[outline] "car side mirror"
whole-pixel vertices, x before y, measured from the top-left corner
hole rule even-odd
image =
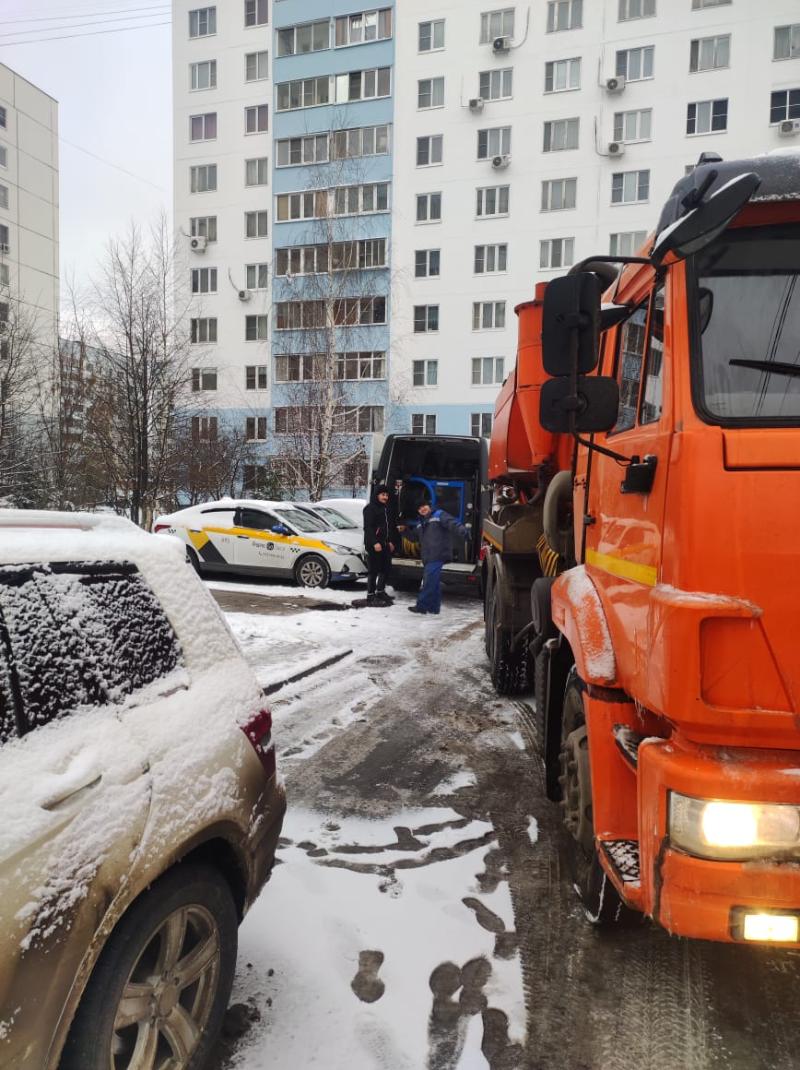
[[[592,371],[597,365],[599,350],[600,316],[600,281],[594,273],[581,272],[553,279],[546,287],[542,313],[542,347],[544,370],[550,376],[568,376],[576,371],[580,374]]]
[[[609,377],[578,375],[575,390],[569,377],[560,377],[549,380],[542,387],[540,398],[540,423],[545,430],[555,433],[590,433],[610,430],[617,423],[619,407],[619,388],[616,379]]]
[[[278,523],[273,525],[271,529],[272,533],[278,535],[289,535],[290,533],[289,529],[282,523]]]

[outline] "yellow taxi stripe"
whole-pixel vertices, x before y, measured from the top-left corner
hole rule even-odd
[[[331,552],[328,546],[321,541],[309,539],[299,536],[285,536],[262,530],[237,527],[226,528],[206,526],[202,529],[206,532],[227,535],[244,535],[253,538],[276,543],[282,543],[301,546],[307,548],[315,549],[325,552]],[[355,548],[351,554],[356,555]]]
[[[190,529],[187,529],[188,537],[195,549],[200,550],[204,547],[209,540],[209,538],[205,531],[194,531]]]
[[[585,557],[587,563],[615,576],[641,583],[647,586],[655,586],[657,582],[657,570],[655,566],[646,565],[631,561],[618,556],[600,552],[592,549],[587,549]]]

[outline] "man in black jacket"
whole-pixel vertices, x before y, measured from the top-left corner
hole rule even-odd
[[[441,573],[444,564],[452,560],[452,533],[456,532],[462,537],[467,537],[468,529],[443,509],[432,510],[429,501],[422,501],[418,507],[419,525],[410,532],[411,537],[419,541],[424,569],[422,583],[416,605],[408,608],[412,612],[422,614],[439,614],[441,605]]]
[[[368,582],[367,605],[393,605],[393,600],[385,591],[387,576],[391,567],[392,554],[399,540],[396,523],[396,515],[389,489],[386,485],[380,484],[375,487],[370,501],[363,510],[365,548],[368,555]]]

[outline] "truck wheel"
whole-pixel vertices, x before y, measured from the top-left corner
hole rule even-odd
[[[498,695],[514,695],[522,693],[528,689],[529,683],[528,676],[529,657],[526,643],[520,643],[514,650],[510,650],[510,638],[499,623],[499,617],[496,587],[492,583],[489,598],[489,615],[487,621],[487,641],[491,680]]]
[[[310,554],[302,557],[295,568],[295,579],[300,586],[312,588],[326,588],[330,579],[330,568],[324,558],[315,554]]]
[[[61,1070],[100,1070],[169,1066],[181,1070],[208,1070],[232,986],[237,950],[237,913],[228,883],[214,868],[189,864],[176,866],[144,893],[131,907],[111,935],[92,974],[74,1020],[60,1064]]]
[[[573,668],[568,679],[564,700],[559,782],[561,787],[563,820],[568,835],[569,857],[572,879],[590,921],[598,926],[609,926],[629,917],[633,913],[625,907],[615,888],[602,868],[595,845],[592,811],[592,794],[588,738],[582,692],[577,675]]]

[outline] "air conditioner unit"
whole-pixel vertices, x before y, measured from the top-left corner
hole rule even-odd
[[[780,122],[779,127],[779,134],[782,136],[794,136],[800,133],[800,120],[794,120],[788,119]]]
[[[492,40],[492,49],[494,53],[505,53],[509,51],[511,46],[511,39],[507,36],[498,36]]]
[[[620,93],[625,89],[626,83],[625,77],[620,75],[608,78],[605,83],[605,91],[611,94],[616,94]]]
[[[196,252],[205,252],[207,244],[207,238],[204,236],[197,236],[190,239],[190,248]]]
[[[509,166],[511,158],[510,154],[499,154],[492,157],[491,164],[494,169],[503,169]]]
[[[250,291],[244,289],[238,291],[238,297],[240,301],[245,302],[250,300],[251,296]]]
[[[484,100],[480,97],[475,98],[470,98],[468,105],[470,110],[474,112],[478,112],[483,110],[484,104]]]
[[[608,143],[607,150],[609,156],[614,157],[623,155],[625,151],[625,146],[623,142],[613,141]]]

